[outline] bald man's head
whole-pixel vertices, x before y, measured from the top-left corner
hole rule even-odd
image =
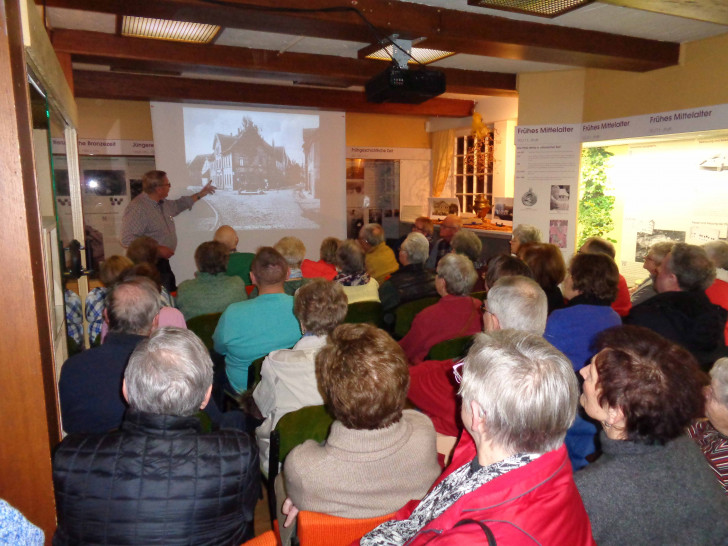
[[[223,225],[216,231],[213,240],[221,243],[225,245],[228,250],[232,252],[236,250],[239,239],[235,230],[231,226],[227,225]]]

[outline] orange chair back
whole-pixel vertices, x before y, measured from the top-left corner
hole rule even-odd
[[[382,523],[391,519],[395,513],[364,519],[350,519],[309,511],[300,511],[297,517],[297,535],[301,546],[349,546],[352,542],[357,540]]]
[[[273,530],[270,530],[256,537],[245,542],[242,546],[278,546],[280,542],[277,537]]]

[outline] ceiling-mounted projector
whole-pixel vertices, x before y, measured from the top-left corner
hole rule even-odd
[[[394,103],[419,104],[439,95],[446,91],[446,81],[444,72],[431,69],[412,69],[400,68],[394,62],[388,69],[372,78],[365,86],[366,98],[368,102],[377,103],[389,102]]]

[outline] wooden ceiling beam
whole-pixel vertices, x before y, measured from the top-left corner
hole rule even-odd
[[[305,82],[315,82],[343,87],[364,85],[370,78],[384,70],[388,63],[374,60],[287,52],[280,54],[276,51],[213,45],[184,44],[166,41],[124,37],[96,32],[66,30],[60,29],[52,32],[52,42],[57,54],[71,54],[74,59],[85,63],[108,64],[112,66],[122,65],[127,70],[134,70],[135,62],[139,71],[146,72],[157,70],[164,73],[191,72],[203,74],[253,77]],[[449,93],[503,96],[516,96],[516,76],[512,74],[449,69],[443,69],[447,82],[447,89]]]
[[[389,103],[379,104],[367,103],[363,92],[343,91],[305,87],[255,84],[187,78],[125,74],[100,71],[73,70],[75,97],[129,100],[154,100],[180,102],[208,101],[312,108],[322,110],[386,114],[453,117],[464,117],[472,115],[474,102],[467,100],[435,98],[418,105]]]
[[[441,47],[461,53],[589,67],[636,71],[645,71],[678,64],[679,58],[679,44],[539,23],[535,23],[392,0],[357,0],[355,5],[381,34],[397,33],[405,37],[425,37],[428,47]],[[283,12],[280,0],[228,0],[227,5],[198,0],[44,0],[47,6],[111,13],[166,18],[215,24],[227,27],[370,43],[376,41],[373,31],[353,12],[316,13],[304,12]],[[340,0],[292,0],[287,5],[299,8],[329,8],[342,5]]]

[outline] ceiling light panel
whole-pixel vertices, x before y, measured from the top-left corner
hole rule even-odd
[[[468,0],[468,5],[478,6],[486,8],[498,9],[544,17],[552,18],[590,3],[594,0]]]
[[[127,36],[196,43],[210,43],[220,30],[219,26],[206,24],[129,16],[124,16],[122,22],[122,35]]]
[[[414,59],[410,58],[408,62],[410,64],[418,63],[421,64],[428,64],[448,57],[454,55],[454,52],[451,52],[425,48],[413,47],[411,50],[410,54]],[[392,61],[392,50],[393,46],[391,44],[386,47],[367,55],[366,58],[379,60]]]

